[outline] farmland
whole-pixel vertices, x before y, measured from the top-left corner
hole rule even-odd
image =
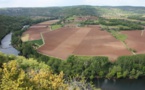
[[[90,56],[107,56],[112,59],[116,59],[118,56],[127,55],[131,55],[131,51],[130,53],[121,42],[115,39],[112,35],[105,31],[101,31],[100,27],[97,25],[95,26],[84,27],[74,28],[62,28],[55,31],[54,31],[43,33],[44,41],[45,41],[45,45],[39,48],[38,51],[43,54],[50,56],[57,57],[63,59],[67,59],[68,56],[74,54],[72,55]]]
[[[42,39],[41,34],[41,33],[45,32],[50,31],[50,25],[54,23],[58,22],[58,20],[50,20],[52,21],[48,21],[44,22],[34,25],[31,26],[27,31],[23,33],[22,38],[21,38],[23,42],[27,41],[38,40]]]
[[[128,37],[125,41],[128,46],[134,50],[137,54],[141,54],[145,53],[145,35],[144,30],[140,31],[136,30],[132,31],[122,31],[122,33],[126,34]]]
[[[85,20],[80,20],[75,15],[74,20],[70,21],[67,20],[71,17],[66,18],[66,20],[63,20],[63,24],[57,20],[48,21],[33,25],[25,32],[23,33],[22,40],[27,41],[35,42],[37,40],[41,40],[41,45],[40,45],[36,43],[39,47],[38,46],[37,51],[41,54],[65,60],[71,55],[82,56],[105,56],[109,57],[109,60],[113,61],[117,59],[119,56],[123,56],[137,54],[141,54],[145,53],[145,50],[143,49],[145,45],[144,41],[143,43],[144,37],[144,30],[131,30],[136,26],[140,26],[138,27],[142,29],[141,25],[135,22],[130,22],[130,24],[126,24],[127,21],[116,19],[98,19],[97,17],[92,17],[97,21],[97,23],[92,20],[93,19],[89,19],[92,18],[91,16],[88,16],[89,18],[87,18],[85,16]],[[100,26],[103,25],[106,27],[117,27],[123,25],[131,28],[128,29],[124,31],[120,31],[117,29],[112,30],[111,28],[104,29]],[[79,24],[83,24],[82,26],[78,26]],[[132,24],[133,25],[135,26],[133,28]],[[101,24],[101,25],[98,24],[102,23]],[[124,29],[126,28],[121,28]],[[137,29],[139,28],[134,28]],[[43,40],[43,45],[42,43]]]

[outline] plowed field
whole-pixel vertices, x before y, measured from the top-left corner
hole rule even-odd
[[[92,56],[108,56],[111,60],[115,59],[119,56],[126,55],[130,55],[131,53],[131,52],[127,50],[123,43],[117,40],[107,32],[105,31],[101,31],[100,27],[98,26],[88,26],[90,27],[76,28],[62,28],[54,31],[43,33],[43,35],[45,43],[43,46],[38,49],[38,53],[39,52],[43,54],[59,58],[63,59],[67,59],[68,56],[73,54],[75,55]]]
[[[128,46],[136,51],[137,54],[144,54],[145,52],[145,32],[143,31],[137,30],[133,30],[135,31],[123,31],[122,33],[126,34],[128,37],[126,41],[125,41]]]
[[[52,21],[48,21],[34,25],[33,25],[25,32],[24,32],[22,37],[23,39],[21,40],[26,41],[37,40],[41,39],[41,35],[40,34],[44,32],[50,31],[50,25],[58,21],[59,20],[50,20]],[[25,38],[26,38],[26,39],[25,40]]]

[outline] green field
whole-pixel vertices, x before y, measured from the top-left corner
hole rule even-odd
[[[51,26],[51,29],[54,30],[58,29],[62,27],[63,26],[59,24],[55,24]]]
[[[73,17],[69,17],[65,20],[74,20],[76,16],[71,16]]]
[[[39,46],[41,46],[43,44],[43,40],[41,39],[39,40],[27,41],[33,43]]]
[[[114,30],[109,30],[110,33],[117,39],[123,42],[127,39],[127,35],[126,35]]]

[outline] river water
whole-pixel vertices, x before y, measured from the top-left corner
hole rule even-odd
[[[12,33],[7,34],[3,39],[2,39],[0,47],[0,52],[2,52],[6,54],[10,54],[17,55],[19,54],[19,51],[17,50],[11,45]]]
[[[101,88],[101,90],[145,90],[145,79],[123,79],[113,80],[103,79],[99,79],[94,81],[95,82],[95,86]]]

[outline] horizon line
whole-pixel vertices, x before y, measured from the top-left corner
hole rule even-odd
[[[25,6],[21,7],[0,7],[1,8],[45,8],[58,7],[67,7],[80,6],[87,6],[100,7],[145,7],[145,6],[141,6],[127,5],[67,5],[69,6],[65,5],[67,6],[45,6],[31,7],[23,7]]]

